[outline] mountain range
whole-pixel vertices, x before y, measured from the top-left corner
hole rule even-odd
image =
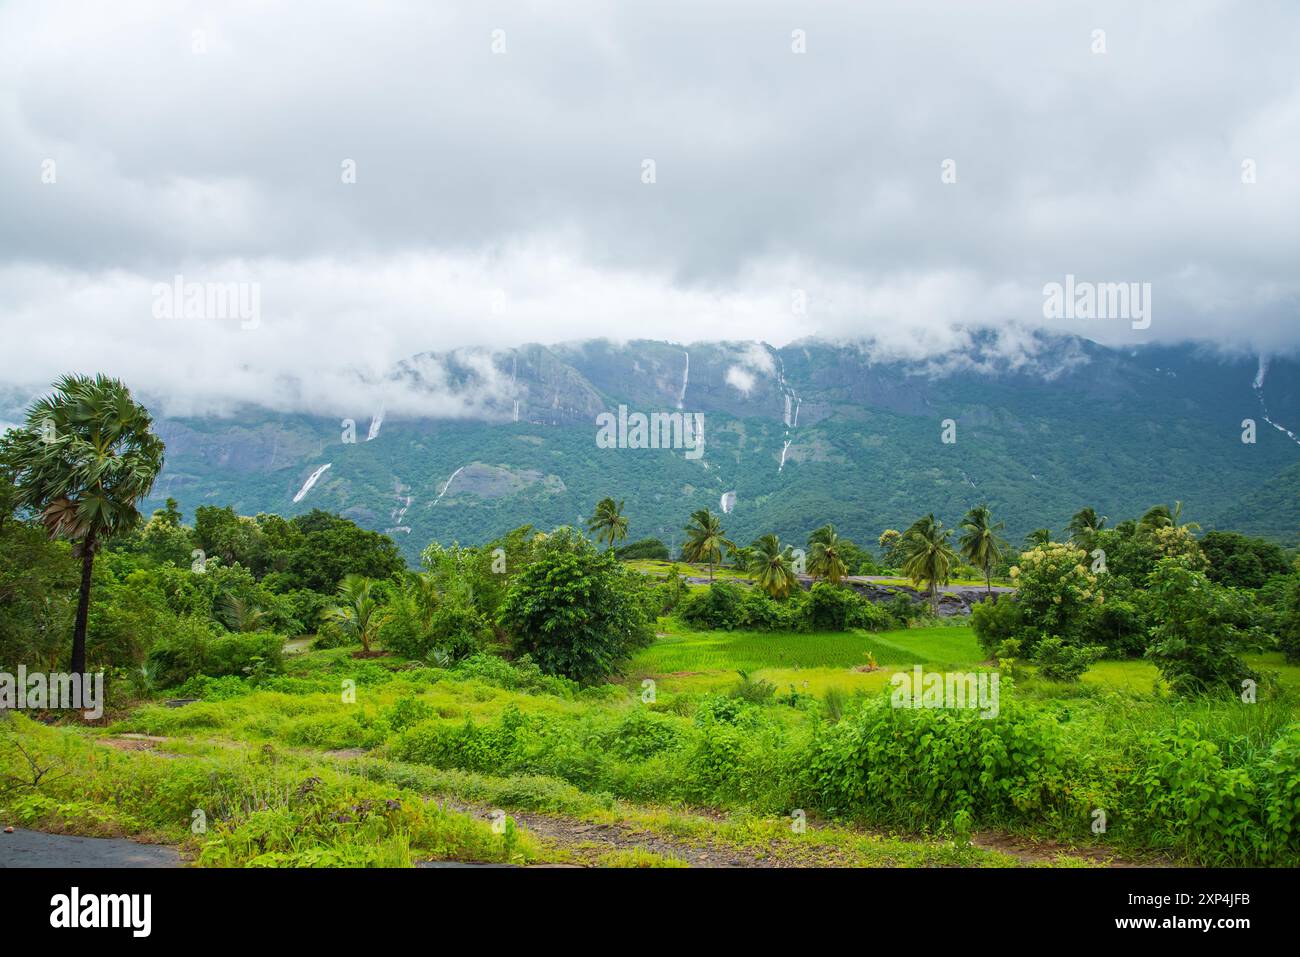
[[[523,523],[545,528],[584,520],[603,496],[625,501],[630,540],[655,536],[675,546],[693,509],[729,510],[723,525],[738,544],[770,530],[797,544],[826,521],[864,545],[930,511],[951,525],[974,503],[988,502],[1014,542],[1038,526],[1059,531],[1083,504],[1117,521],[1158,502],[1184,501],[1184,519],[1295,544],[1300,523],[1300,365],[1295,360],[1226,355],[1192,345],[1113,349],[1082,338],[1034,333],[1018,338],[982,331],[962,350],[915,360],[878,355],[868,345],[806,340],[778,348],[759,342],[696,343],[594,341],[412,356],[393,370],[389,383],[405,395],[455,398],[456,418],[357,409],[352,417],[283,413],[250,405],[229,416],[157,418],[167,463],[146,509],[174,497],[188,517],[199,504],[233,505],[241,514],[328,509],[392,536],[412,561],[430,541],[478,543]],[[648,448],[626,433],[609,449],[596,441],[603,412],[619,418],[699,414],[705,447]],[[21,403],[14,400],[2,416],[17,422]]]

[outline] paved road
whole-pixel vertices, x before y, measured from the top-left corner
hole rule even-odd
[[[129,840],[76,837],[16,829],[13,834],[0,832],[0,868],[86,867],[91,868],[159,868],[180,867],[181,861],[178,852],[170,846],[140,844]]]
[[[17,829],[11,834],[0,832],[0,868],[169,868],[182,866],[180,856],[174,848],[164,845],[146,845],[123,839],[104,839],[58,835]],[[415,865],[420,868],[507,867],[511,865],[450,861],[427,861]]]

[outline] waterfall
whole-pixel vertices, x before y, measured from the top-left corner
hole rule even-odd
[[[1265,355],[1261,354],[1257,373],[1252,385],[1254,391],[1260,404],[1263,418],[1265,422],[1285,435],[1298,445],[1300,445],[1300,438],[1297,434],[1271,419],[1264,399],[1263,386],[1267,370],[1268,361]]]
[[[448,479],[443,488],[430,506],[431,507],[436,506],[436,505],[446,493],[456,476],[463,470],[464,466],[461,466],[454,471]]]
[[[310,475],[301,488],[293,497],[292,501],[296,503],[302,500],[313,487],[324,472],[331,467],[332,463],[326,463],[318,468]]]

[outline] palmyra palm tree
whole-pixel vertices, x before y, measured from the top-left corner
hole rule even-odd
[[[769,532],[752,543],[754,554],[748,570],[755,576],[757,586],[765,591],[773,598],[785,598],[799,584],[793,565],[790,546],[782,547],[777,536]]]
[[[152,417],[121,381],[105,376],[64,375],[55,383],[53,392],[30,406],[24,427],[10,430],[0,442],[0,458],[15,487],[15,505],[36,512],[50,537],[70,539],[74,555],[81,559],[81,576],[70,663],[72,673],[86,672],[86,636],[94,556],[102,542],[132,529],[142,520],[136,504],[150,492],[164,461],[164,443],[151,431]]]
[[[687,562],[696,563],[707,563],[709,567],[709,578],[712,583],[715,565],[720,561],[724,550],[735,548],[734,543],[725,538],[719,517],[705,508],[693,512],[690,523],[683,529],[687,534],[687,540],[682,547],[682,553]]]
[[[322,612],[323,618],[336,624],[344,634],[360,642],[365,653],[370,653],[371,644],[380,623],[380,605],[374,593],[372,580],[359,574],[348,574],[341,580],[336,595],[339,601]]]
[[[939,585],[947,583],[957,556],[948,540],[952,533],[934,518],[933,514],[928,514],[913,524],[903,535],[899,543],[899,548],[902,559],[901,571],[916,584],[928,582],[926,592],[933,610],[937,612]]]
[[[812,533],[809,539],[809,550],[808,569],[811,574],[837,584],[849,573],[842,557],[841,540],[830,523]]]
[[[624,505],[623,500],[615,503],[613,499],[608,497],[598,502],[592,516],[587,522],[587,530],[595,535],[597,541],[605,540],[608,548],[612,548],[615,542],[626,539],[628,527],[628,520],[622,513]]]
[[[1091,507],[1084,507],[1073,516],[1066,528],[1072,540],[1086,550],[1090,548],[1099,532],[1105,527],[1107,520],[1106,516],[1098,516],[1095,509]]]
[[[991,596],[991,568],[1004,559],[1009,545],[999,534],[1005,526],[1002,522],[993,522],[992,512],[985,503],[970,509],[961,522],[963,533],[958,541],[961,554],[968,562],[984,572],[987,593]]]

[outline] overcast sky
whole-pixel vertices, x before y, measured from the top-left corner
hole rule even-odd
[[[1262,0],[1084,3],[769,2],[529,3],[7,2],[0,12],[0,382],[39,387],[68,369],[111,371],[180,412],[222,408],[240,399],[319,411],[412,352],[586,338],[739,339],[872,338],[889,354],[925,355],[960,346],[963,327],[1040,325],[1112,343],[1197,339],[1236,349],[1295,352],[1300,332],[1300,4]],[[1045,320],[1043,287],[1070,274],[1082,281],[1151,283],[1151,326],[1136,331],[1127,320]],[[156,318],[160,283],[248,283],[260,296],[258,321]]]

